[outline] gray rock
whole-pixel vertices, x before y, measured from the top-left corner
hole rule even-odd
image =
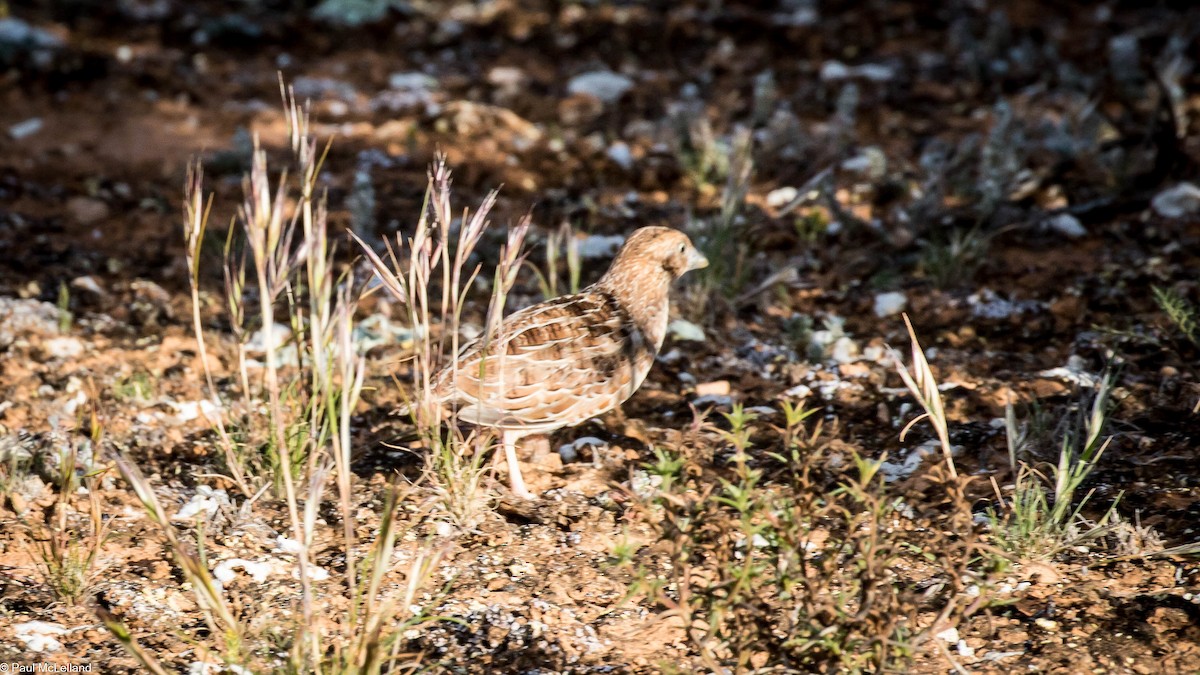
[[[586,94],[594,96],[598,99],[607,104],[615,103],[628,91],[632,88],[634,83],[629,77],[610,71],[592,71],[572,77],[567,86],[569,94]]]
[[[0,19],[0,45],[17,47],[49,49],[63,46],[63,40],[46,30],[32,26],[26,22],[19,19],[11,18]]]
[[[619,141],[609,146],[606,152],[608,158],[623,169],[628,170],[632,168],[634,163],[634,159],[631,151],[628,145],[623,142]]]
[[[8,130],[9,135],[15,140],[19,140],[38,133],[43,128],[44,124],[42,119],[38,117],[34,117],[15,124],[11,125]]]
[[[1158,193],[1152,200],[1151,204],[1156,213],[1162,217],[1176,219],[1200,212],[1200,188],[1194,184],[1184,182]]]
[[[1048,219],[1044,225],[1047,229],[1072,239],[1083,237],[1087,234],[1087,231],[1076,217],[1068,213],[1060,213]]]

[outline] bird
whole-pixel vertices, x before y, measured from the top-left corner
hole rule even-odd
[[[512,494],[529,501],[537,498],[526,486],[516,456],[516,445],[522,438],[576,425],[615,409],[634,394],[646,378],[666,335],[669,318],[669,294],[671,283],[687,272],[708,266],[708,261],[682,231],[651,225],[630,233],[601,279],[577,293],[562,296],[527,307],[509,315],[491,332],[464,346],[457,357],[437,374],[431,394],[443,410],[456,412],[458,421],[498,431],[508,470]]]

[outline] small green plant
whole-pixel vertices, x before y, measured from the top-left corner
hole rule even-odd
[[[38,566],[46,585],[59,600],[74,605],[86,596],[97,571],[96,566],[100,552],[108,537],[109,531],[98,489],[98,478],[104,470],[85,466],[82,475],[78,475],[77,454],[81,448],[67,441],[59,452],[57,499],[43,525],[29,527],[37,540],[37,552]],[[87,492],[87,512],[81,515],[74,508],[73,499],[81,485]],[[92,439],[83,442],[95,445],[101,436],[98,424],[92,423]]]
[[[1190,303],[1176,290],[1153,285],[1152,289],[1156,303],[1183,336],[1187,338],[1193,345],[1200,347],[1200,310]]]
[[[946,288],[973,278],[986,261],[991,243],[991,236],[977,228],[965,230],[955,228],[943,233],[938,233],[920,242],[919,271],[938,288]]]
[[[721,193],[720,212],[697,220],[690,227],[695,230],[698,247],[709,261],[709,265],[697,272],[694,282],[688,286],[682,304],[686,313],[697,319],[705,316],[709,299],[715,296],[731,300],[741,293],[750,277],[749,260],[751,251],[742,216],[753,170],[753,140],[749,129],[739,129],[734,135],[726,156],[725,184]]]
[[[703,114],[691,115],[687,110],[682,110],[672,117],[675,129],[676,145],[676,153],[685,172],[694,187],[701,189],[726,180],[730,174],[732,165],[731,160],[734,154],[729,143],[717,135],[708,119]]]
[[[149,403],[155,396],[155,381],[152,375],[146,370],[138,369],[128,376],[114,380],[111,390],[114,397],[120,401],[128,401],[143,404]]]
[[[947,491],[958,496],[947,522],[923,530],[919,537],[891,531],[901,502],[885,493],[876,462],[852,455],[846,474],[825,474],[835,453],[819,422],[809,422],[814,411],[783,403],[784,426],[763,430],[756,415],[738,406],[725,416],[725,428],[715,429],[727,462],[716,480],[685,454],[658,449],[647,471],[662,478],[653,497],[635,502],[636,511],[651,528],[657,542],[651,557],[625,544],[614,558],[634,571],[631,596],[643,596],[663,608],[662,616],[682,628],[698,660],[692,667],[712,672],[886,672],[902,669],[925,639],[979,606],[959,592],[959,584],[978,575],[968,566],[978,557],[967,502],[952,484]],[[947,580],[952,591],[931,599],[897,569],[896,561],[914,545]]]
[[[814,207],[800,210],[793,218],[793,228],[798,238],[802,243],[811,246],[821,241],[829,230],[830,221],[826,212]]]
[[[989,508],[988,515],[992,530],[1001,548],[1022,558],[1047,559],[1070,547],[1095,539],[1107,533],[1120,496],[1109,507],[1099,521],[1089,521],[1082,514],[1093,494],[1090,490],[1080,498],[1078,493],[1109,445],[1111,438],[1103,436],[1108,420],[1113,377],[1106,373],[1097,384],[1095,392],[1080,407],[1088,413],[1060,431],[1057,461],[1052,464],[1031,463],[1025,457],[1029,454],[1031,439],[1027,426],[1018,425],[1012,405],[1006,407],[1006,429],[1010,462],[1014,472],[1013,491],[1006,501],[999,495],[999,508]]]

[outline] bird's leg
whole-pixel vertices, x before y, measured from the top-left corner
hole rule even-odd
[[[520,437],[519,433],[511,430],[502,430],[501,441],[507,463],[511,489],[514,495],[521,498],[532,500],[537,496],[528,490],[523,479],[516,454],[516,443]]]

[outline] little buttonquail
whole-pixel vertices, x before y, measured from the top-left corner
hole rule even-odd
[[[683,233],[666,227],[643,227],[630,235],[601,279],[577,294],[560,297],[522,309],[507,317],[492,335],[481,337],[464,348],[456,363],[439,372],[433,394],[442,407],[457,410],[460,422],[499,429],[514,495],[529,499],[535,498],[523,481],[514,446],[523,437],[572,426],[612,410],[629,398],[644,381],[664,340],[668,324],[670,283],[687,272],[709,264]]]

